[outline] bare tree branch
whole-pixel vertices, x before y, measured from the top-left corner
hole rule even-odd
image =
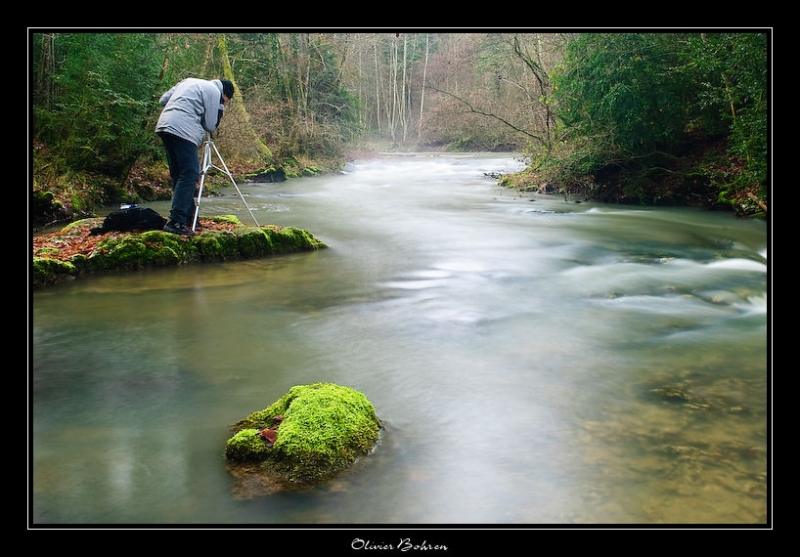
[[[447,91],[442,90],[430,85],[426,88],[444,94],[463,104],[468,108],[470,112],[498,120],[513,130],[533,139],[544,145],[545,141],[539,136],[531,133],[514,125],[503,118],[492,113],[488,113],[473,107],[469,102],[462,98]]]

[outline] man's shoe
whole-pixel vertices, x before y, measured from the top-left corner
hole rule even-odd
[[[176,234],[187,236],[194,236],[198,234],[185,224],[181,223],[171,220],[169,220],[165,225],[163,229],[164,231]]]

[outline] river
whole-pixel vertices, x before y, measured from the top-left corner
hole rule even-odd
[[[384,157],[352,163],[339,175],[296,179],[278,184],[247,184],[201,203],[201,215],[236,213],[243,222],[270,224],[306,228],[328,245],[328,249],[271,258],[86,277],[31,294],[29,338],[30,480],[29,523],[34,526],[329,525],[516,525],[763,525],[769,522],[770,410],[768,224],[690,208],[603,205],[551,195],[521,194],[499,187],[491,175],[523,167],[508,154]],[[293,386],[327,381],[358,389],[372,402],[385,425],[379,445],[352,470],[312,490],[271,494],[230,475],[222,455],[231,424],[273,403]],[[169,203],[149,203],[164,216]]]

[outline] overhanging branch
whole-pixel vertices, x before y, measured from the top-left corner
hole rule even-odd
[[[444,94],[463,104],[468,108],[470,112],[498,120],[513,130],[529,137],[544,145],[545,142],[542,138],[516,126],[503,118],[492,113],[488,113],[475,108],[466,100],[451,93],[429,85],[427,88],[434,91]]]

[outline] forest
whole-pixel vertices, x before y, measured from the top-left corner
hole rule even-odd
[[[550,192],[608,203],[694,205],[759,218],[767,217],[770,187],[771,30],[639,32],[514,32],[356,32],[248,33],[226,32],[73,32],[31,28],[28,33],[30,186],[29,216],[32,229],[95,215],[97,208],[123,202],[170,199],[171,192],[164,150],[153,129],[160,112],[159,95],[186,77],[231,80],[237,89],[214,140],[237,181],[255,175],[291,178],[341,170],[347,161],[388,152],[460,152],[483,151],[519,153],[527,168],[517,175],[501,177],[500,184],[524,191]]]

